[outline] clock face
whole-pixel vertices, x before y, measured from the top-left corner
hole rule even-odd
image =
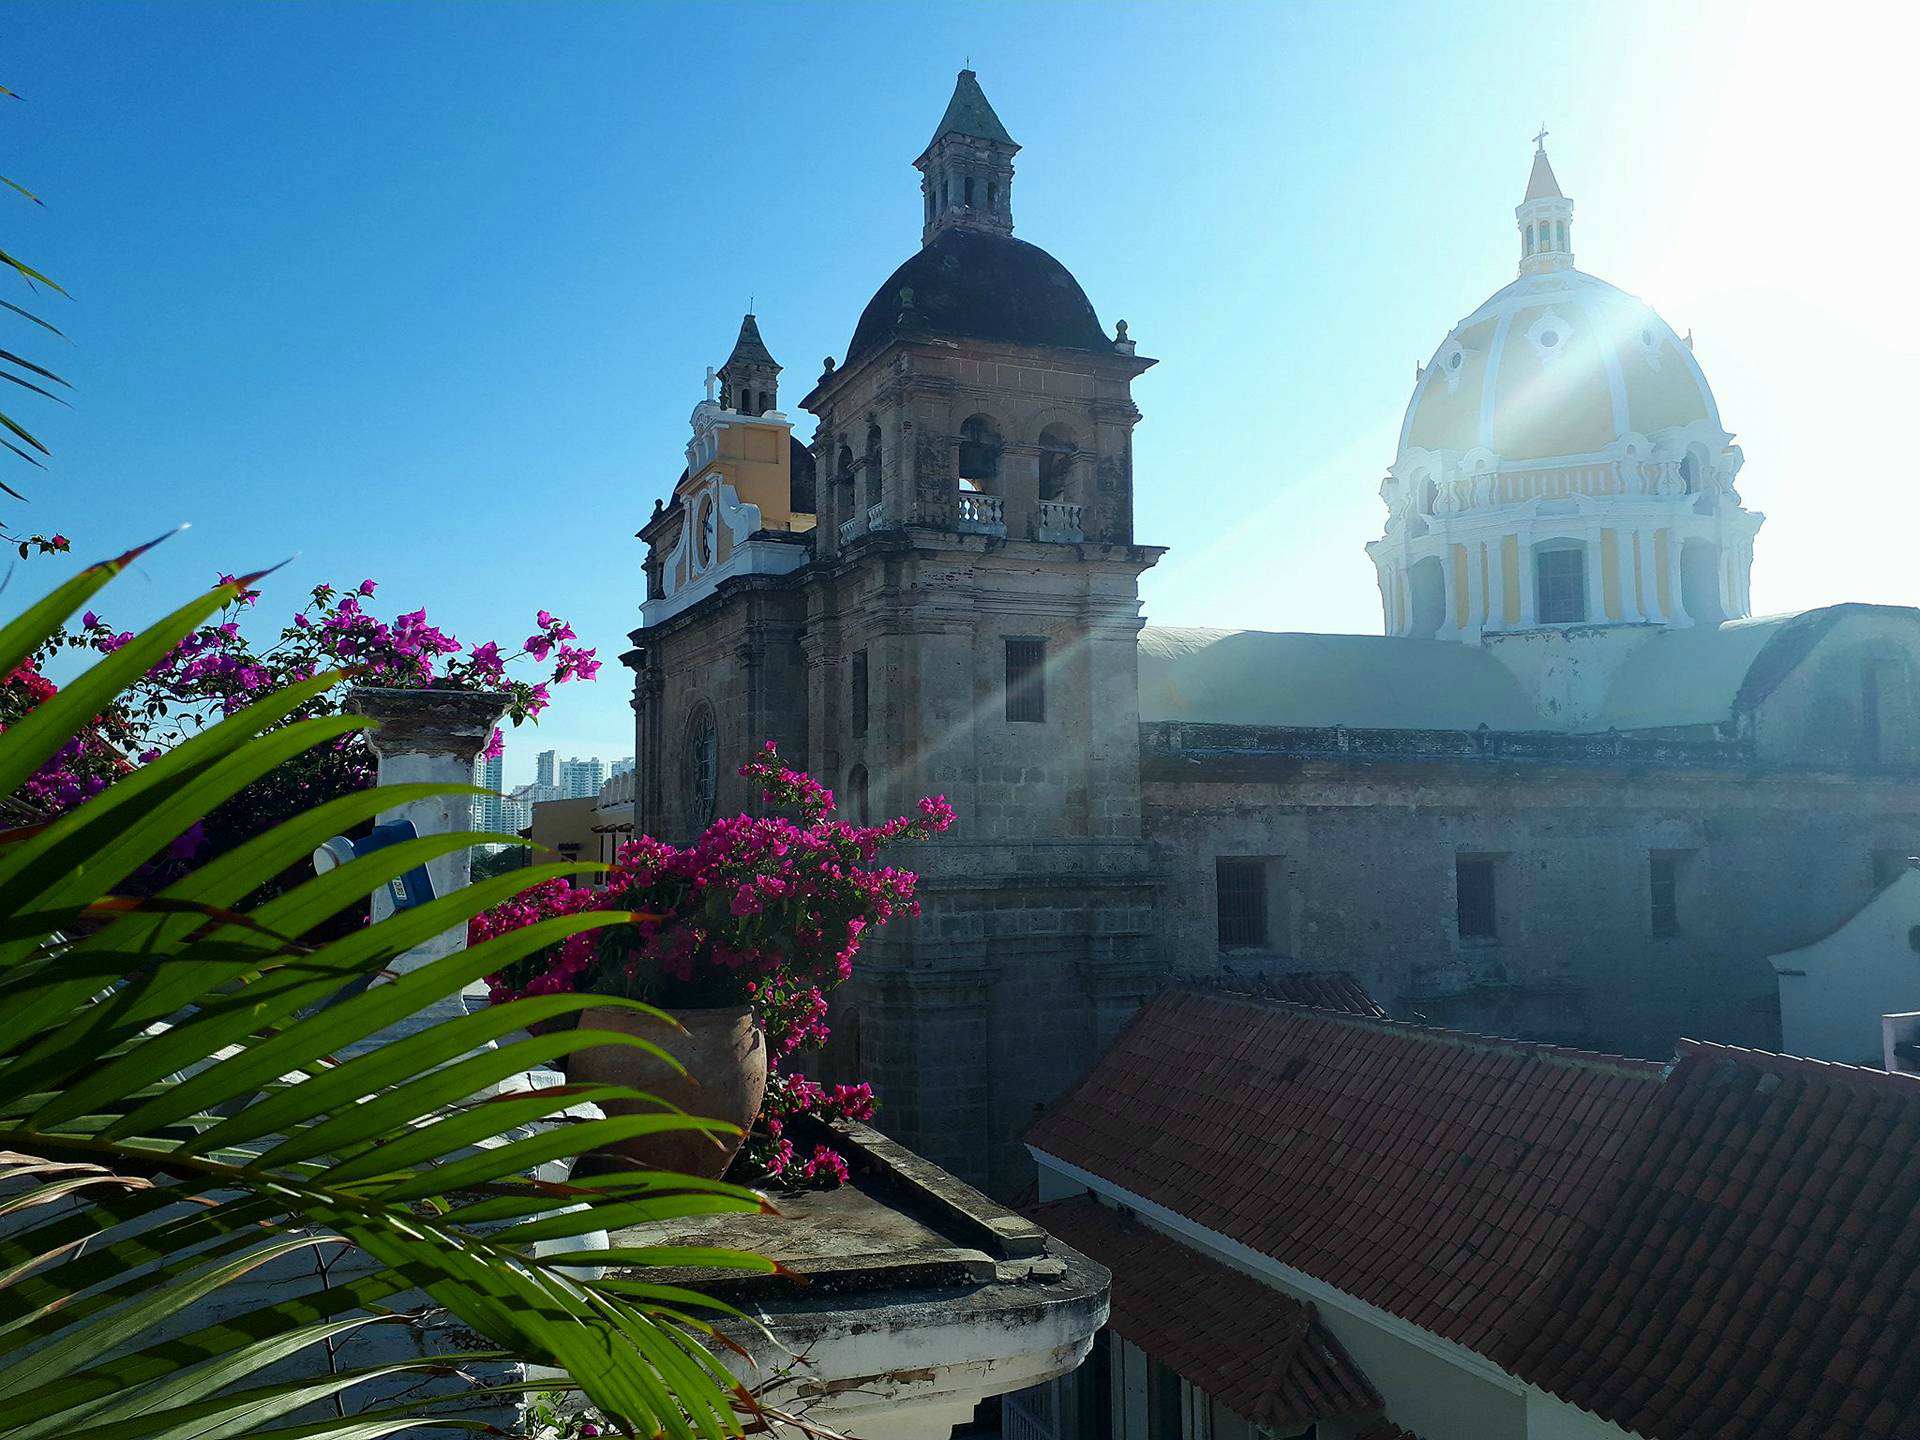
[[[710,495],[701,502],[695,540],[697,566],[703,569],[712,563],[717,543],[717,509]]]

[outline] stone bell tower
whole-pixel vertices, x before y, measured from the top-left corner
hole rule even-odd
[[[1132,381],[1154,363],[1103,327],[1077,281],[1054,257],[1011,235],[1012,141],[970,71],[962,71],[939,129],[921,156],[923,245],[882,284],[862,313],[842,364],[831,362],[801,405],[817,416],[818,521],[801,640],[807,678],[808,762],[852,818],[902,814],[923,794],[944,793],[959,811],[953,832],[900,861],[923,874],[923,916],[889,925],[863,951],[840,1026],[860,1039],[848,1069],[876,1082],[885,1126],[937,1162],[1001,1190],[1020,1185],[1029,1165],[1014,1139],[1035,1111],[1081,1075],[1154,981],[1148,947],[1153,876],[1141,837],[1136,674],[1139,576],[1162,552],[1132,543]]]

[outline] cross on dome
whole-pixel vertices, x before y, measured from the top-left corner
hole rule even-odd
[[[1534,138],[1537,152],[1544,152],[1544,141],[1550,133],[1543,121],[1542,127]]]

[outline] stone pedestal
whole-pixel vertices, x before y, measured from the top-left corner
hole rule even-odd
[[[377,784],[427,783],[472,786],[474,761],[485,747],[509,700],[504,693],[363,687],[349,692],[344,708],[380,722],[368,738],[378,760]],[[420,836],[471,830],[471,796],[454,794],[413,801],[380,813],[379,821],[411,820]],[[469,1007],[461,996],[449,996],[415,1016],[353,1048],[357,1051],[397,1039],[435,1023],[467,1013]],[[393,971],[403,974],[466,947],[464,923],[421,943],[394,962]],[[435,858],[428,867],[437,896],[447,896],[471,883],[470,851],[463,849]],[[377,923],[392,914],[393,903],[384,886],[373,895],[372,919]],[[475,985],[470,992],[483,997],[484,989]]]

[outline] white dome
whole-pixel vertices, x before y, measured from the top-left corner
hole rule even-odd
[[[1617,453],[1618,443],[1638,436],[1653,440],[1687,429],[1716,453],[1728,442],[1713,395],[1690,347],[1644,302],[1593,276],[1570,268],[1523,276],[1498,292],[1448,333],[1417,381],[1401,430],[1398,452],[1487,450],[1508,463],[1557,464]]]
[[[1752,541],[1763,517],[1743,509],[1733,485],[1742,462],[1692,350],[1646,303],[1573,267],[1572,202],[1562,192],[1540,147],[1517,218],[1521,275],[1453,327],[1417,377],[1394,460],[1379,492],[1389,511],[1383,536],[1367,546],[1378,572],[1388,634],[1473,640],[1505,631],[1566,627],[1716,624],[1749,613]]]

